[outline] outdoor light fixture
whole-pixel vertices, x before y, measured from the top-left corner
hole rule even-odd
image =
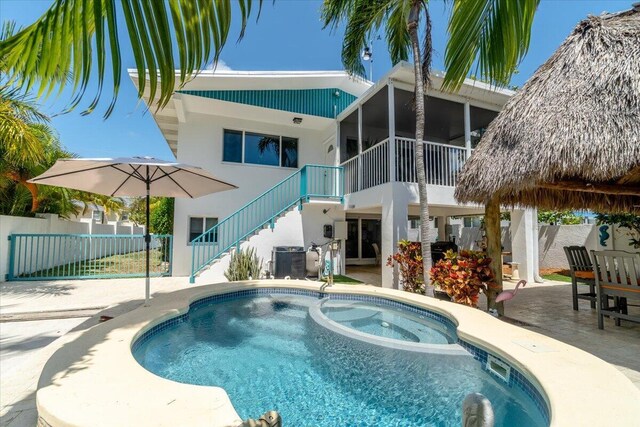
[[[293,123],[296,124],[301,124],[302,122],[302,118],[298,117],[294,117],[293,119]]]
[[[365,46],[364,50],[362,54],[362,59],[366,61],[367,61],[371,60],[372,56],[372,52],[369,46]]]

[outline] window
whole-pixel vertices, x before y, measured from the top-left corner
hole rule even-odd
[[[223,160],[230,162],[242,162],[242,132],[234,131],[230,131],[224,130],[223,147]]]
[[[280,161],[279,157],[280,147],[280,138],[276,136],[263,135],[247,132],[245,135],[245,155],[244,162],[247,163],[274,166],[279,166]]]
[[[223,145],[223,161],[228,162],[297,168],[298,166],[298,140],[294,138],[231,130],[224,130]]]
[[[189,242],[191,242],[200,235],[214,226],[218,223],[218,218],[214,217],[189,217]],[[215,234],[213,241],[209,235],[206,242],[217,242],[217,233],[213,233]]]

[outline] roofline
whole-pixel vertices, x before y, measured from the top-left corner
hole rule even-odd
[[[402,70],[413,73],[413,64],[406,61],[401,61],[395,65],[376,82],[372,82],[372,86],[368,89],[351,104],[346,108],[337,116],[336,120],[341,121],[354,111],[354,106],[365,102],[385,86],[390,80],[393,81],[396,74]],[[465,87],[464,86],[510,97],[514,95],[516,92],[507,88],[503,88],[473,79],[465,78],[461,87]],[[444,79],[445,73],[438,70],[433,70],[430,76],[441,81]],[[447,94],[457,95],[459,92],[451,92],[442,90],[437,88],[438,91]]]
[[[203,77],[226,76],[232,77],[235,76],[241,77],[245,76],[250,77],[275,77],[284,76],[289,77],[293,76],[316,77],[344,77],[355,78],[343,70],[324,70],[302,71],[267,71],[269,70],[259,71],[231,70],[199,70],[192,78]],[[130,68],[126,70],[131,78],[135,78],[139,77],[138,69]],[[362,78],[356,77],[355,80],[360,80],[364,83],[368,82],[368,80]],[[181,73],[180,70],[175,70],[175,75],[180,77]]]

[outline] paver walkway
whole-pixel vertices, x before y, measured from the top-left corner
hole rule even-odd
[[[589,301],[579,300],[579,310],[575,312],[572,308],[570,283],[547,281],[543,284],[528,284],[525,288],[521,288],[512,300],[505,302],[505,316],[530,324],[526,328],[582,349],[614,365],[628,377],[640,389],[640,324],[624,321],[617,327],[612,319],[605,318],[605,330],[598,330],[596,310],[590,308]],[[629,306],[629,313],[640,313],[640,307]],[[505,288],[514,288],[514,282],[505,283]]]

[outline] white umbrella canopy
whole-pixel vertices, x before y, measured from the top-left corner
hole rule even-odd
[[[218,179],[199,167],[178,163],[165,161],[149,157],[127,158],[59,159],[50,169],[28,182],[68,188],[111,196],[146,196],[146,270],[145,305],[147,305],[150,297],[150,267],[149,200],[150,196],[196,198],[204,195],[237,188],[236,186]]]
[[[234,185],[220,180],[199,167],[178,163],[165,161],[149,157],[125,158],[60,159],[48,170],[42,174],[30,180],[30,182],[74,189],[111,196],[147,196],[147,182],[150,196],[179,197],[195,198],[208,194],[238,188]]]

